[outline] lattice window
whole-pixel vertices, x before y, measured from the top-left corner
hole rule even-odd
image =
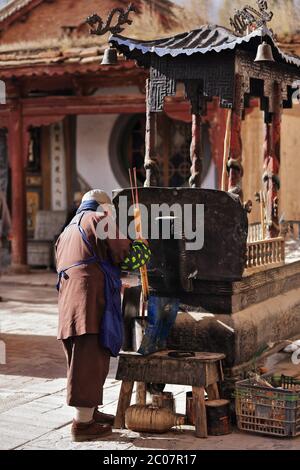
[[[190,166],[191,124],[176,120],[171,119],[164,114],[158,113],[157,156],[160,172],[161,186],[179,187],[188,185],[190,174]],[[137,167],[137,175],[141,185],[145,179],[144,161],[145,147],[145,115],[136,115],[131,117],[126,126],[124,126],[121,136],[119,147],[121,156],[123,170],[127,173],[129,168]],[[208,133],[208,129],[205,125],[203,128],[204,152],[204,160],[208,160],[205,165],[204,176],[211,159]]]

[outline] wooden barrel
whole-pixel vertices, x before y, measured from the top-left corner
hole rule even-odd
[[[206,401],[205,405],[206,405],[207,420],[208,434],[212,436],[217,436],[229,434],[231,433],[230,414],[230,400],[212,400],[210,401]]]

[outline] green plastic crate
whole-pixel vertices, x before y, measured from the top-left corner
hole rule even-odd
[[[262,386],[256,386],[251,384],[250,379],[244,380],[236,383],[235,391],[237,423],[239,429],[243,431],[282,437],[295,437],[300,435],[300,391],[293,390],[293,379],[286,377],[283,383],[284,389],[271,388]],[[271,380],[271,376],[264,376],[267,381]]]

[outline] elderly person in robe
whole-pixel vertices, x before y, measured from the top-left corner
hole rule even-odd
[[[56,248],[59,300],[59,317],[58,338],[62,343],[67,362],[67,404],[76,410],[71,430],[73,441],[94,440],[110,434],[114,416],[101,413],[97,408],[103,404],[103,387],[109,371],[110,356],[118,356],[122,343],[122,321],[120,292],[121,288],[121,268],[128,270],[136,269],[146,263],[151,256],[147,241],[141,240],[132,241],[121,236],[115,225],[115,237],[99,237],[99,225],[105,217],[112,224],[116,224],[111,217],[111,201],[108,195],[100,190],[92,190],[85,195],[75,217],[64,230],[57,241]]]

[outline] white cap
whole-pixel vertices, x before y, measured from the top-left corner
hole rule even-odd
[[[89,201],[93,200],[97,202],[99,205],[106,204],[112,205],[112,202],[109,196],[103,191],[99,189],[95,189],[88,192],[83,196],[82,201],[82,202]]]

